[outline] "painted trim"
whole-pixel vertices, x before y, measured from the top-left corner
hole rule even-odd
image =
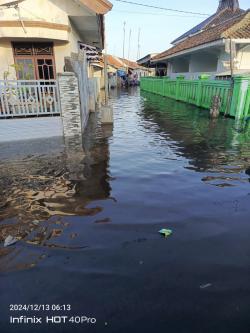
[[[71,30],[70,26],[62,24],[52,23],[53,22],[35,21],[23,21],[25,27],[40,28],[44,28],[48,29],[65,31],[70,32]],[[0,21],[0,28],[5,28],[14,27],[18,28],[22,27],[21,23],[19,21],[15,21],[8,20],[4,21]]]
[[[97,14],[105,14],[112,9],[113,5],[107,0],[79,0],[79,2],[86,6],[86,7]],[[1,5],[5,5],[8,6],[12,1],[0,1],[3,3],[0,3]]]
[[[250,44],[250,39],[232,39],[232,41],[238,44]]]
[[[82,4],[97,14],[101,14],[102,15],[106,14],[112,9],[113,5],[112,3],[111,3],[107,0],[95,0],[97,1],[89,0],[79,0],[81,4]]]
[[[190,53],[214,46],[223,45],[225,44],[225,40],[224,39],[220,39],[220,40],[214,42],[208,43],[201,45],[200,45],[196,47],[190,48],[186,50],[178,52],[173,54],[159,59],[153,60],[152,59],[152,63],[156,63],[159,62],[173,58],[186,54]]]

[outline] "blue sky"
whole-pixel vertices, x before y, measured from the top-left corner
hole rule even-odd
[[[141,35],[140,42],[141,46],[140,53],[141,57],[149,53],[161,52],[165,50],[170,46],[170,42],[183,33],[203,20],[207,16],[200,16],[189,14],[186,15],[147,8],[121,3],[114,0],[109,0],[114,4],[113,9],[110,13],[106,15],[106,27],[107,45],[108,53],[122,57],[123,53],[123,22],[126,21],[126,31],[125,58],[128,58],[128,44],[130,28],[132,32],[130,54],[130,60],[136,60],[138,49],[138,33],[140,27],[141,29]],[[173,1],[167,0],[134,0],[134,2],[138,2],[146,4],[182,10],[212,14],[217,10],[219,0],[177,0]],[[241,8],[246,9],[250,7],[249,0],[240,0]]]

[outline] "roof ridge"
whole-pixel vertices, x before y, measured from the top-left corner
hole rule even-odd
[[[204,31],[208,31],[215,28],[225,24],[226,23],[227,23],[232,20],[234,20],[242,16],[246,16],[248,14],[249,10],[248,10],[244,12],[239,14],[239,15],[231,17],[224,21],[217,24],[212,25],[206,29],[202,30],[201,29],[198,33],[197,31],[197,36],[199,33],[203,33]],[[194,37],[192,36],[188,36],[190,37],[186,37],[189,38]]]
[[[153,60],[163,59],[167,52],[171,55],[171,51],[177,50],[174,52],[172,54],[177,53],[180,51],[185,50],[191,48],[186,45],[190,43],[196,44],[193,46],[197,46],[211,42],[217,40],[209,38],[209,42],[205,36],[210,35],[217,34],[217,39],[227,38],[224,36],[226,36],[235,30],[239,29],[242,25],[242,21],[244,20],[243,26],[244,24],[245,26],[245,20],[247,20],[246,24],[248,24],[248,20],[250,16],[250,10],[247,10],[247,11],[216,25],[210,27],[206,29],[199,32],[192,36],[190,36],[178,44],[173,46],[165,51],[162,52],[158,55],[153,58]],[[202,34],[204,34],[206,42],[200,42],[197,44],[193,43],[193,40],[196,40],[197,37],[202,38]],[[232,25],[226,26],[224,30],[223,29],[223,25],[225,25],[230,22],[232,22]],[[213,32],[214,29],[214,34]]]
[[[204,25],[206,21],[211,22],[211,21],[216,14],[212,14],[212,15],[206,18],[206,19],[195,26],[191,28],[187,31],[178,37],[174,39],[171,43],[171,44],[175,44],[177,41],[181,41],[185,38],[187,38],[192,31],[199,28],[203,23]],[[198,31],[200,31],[199,29]]]
[[[186,39],[195,34],[198,34],[206,29],[211,26],[211,24],[215,21],[220,19],[221,17],[223,20],[223,15],[227,14],[225,13],[230,13],[235,14],[229,19],[232,19],[244,13],[246,11],[240,8],[233,10],[229,8],[225,8],[221,10],[216,12],[199,24],[189,30],[171,42],[171,44],[175,44],[177,42],[181,42]],[[224,20],[220,23],[224,23],[228,20]]]
[[[104,15],[112,9],[113,5],[109,0],[98,0],[94,1],[88,0],[80,0],[80,4],[81,3],[88,8],[93,11],[100,15]]]
[[[224,38],[230,37],[229,34],[230,34],[238,29],[242,27],[246,24],[246,25],[250,23],[248,21],[250,18],[250,10],[248,10],[243,14],[245,14],[242,20],[243,21],[240,21],[236,23],[230,27],[225,31],[222,33],[222,37],[226,37]]]
[[[227,8],[232,10],[236,10],[240,8],[239,1],[240,0],[220,0],[219,5],[217,11],[223,10],[223,8]]]
[[[229,11],[234,11],[228,8],[223,8],[225,9],[220,10],[215,13],[215,16],[219,16],[226,11],[231,10]]]
[[[204,27],[202,28],[205,28],[200,30],[196,33],[198,34],[200,32],[204,31],[206,28],[207,27],[215,20],[220,16],[222,16],[220,15],[229,9],[227,8],[226,8],[222,10],[218,12],[217,12],[211,16],[211,21],[207,22],[207,25],[206,23]],[[220,23],[226,22],[224,21]]]

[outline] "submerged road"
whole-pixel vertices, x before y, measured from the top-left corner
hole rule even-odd
[[[233,129],[234,120],[221,118],[210,121],[208,112],[194,107],[132,89],[128,91],[112,92],[111,100],[114,110],[114,128],[101,126],[93,114],[83,139],[64,142],[60,140],[2,145],[0,151],[0,241],[0,332],[6,333],[41,332],[46,333],[69,332],[152,333],[250,333],[250,183],[250,130],[240,134]],[[10,323],[10,317],[39,317],[43,323],[16,324]],[[3,249],[3,240],[10,234],[20,239],[16,244]],[[172,229],[173,234],[166,239],[157,232],[162,228]],[[65,324],[62,317],[57,324],[49,320],[54,316],[65,316]]]

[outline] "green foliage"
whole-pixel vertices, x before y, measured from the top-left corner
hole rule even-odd
[[[16,71],[18,78],[24,80],[28,80],[32,79],[32,75],[34,68],[33,64],[28,64],[26,67],[27,70],[28,68],[28,71],[26,70],[24,64],[20,63],[14,63],[16,64],[12,64],[10,67],[14,68]]]
[[[10,75],[10,72],[9,71],[5,71],[3,74],[3,79],[6,80],[7,80],[9,75]]]

